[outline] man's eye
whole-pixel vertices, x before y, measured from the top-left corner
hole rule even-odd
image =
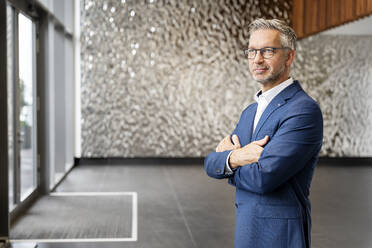
[[[265,48],[267,49],[262,49],[263,54],[264,53],[268,53],[269,54],[274,52],[273,49]]]

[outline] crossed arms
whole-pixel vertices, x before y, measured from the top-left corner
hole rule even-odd
[[[263,139],[252,142],[245,146],[241,148],[240,142],[238,136],[234,134],[231,142],[230,135],[226,136],[218,145],[215,152],[222,152],[232,150],[232,152],[229,158],[229,164],[231,169],[235,169],[240,166],[257,162],[265,146],[269,140],[269,136],[265,136]]]
[[[241,148],[238,137],[232,136],[232,142],[229,135],[224,138],[213,152],[208,155],[205,160],[205,169],[208,175],[218,179],[229,178],[229,183],[241,189],[262,194],[270,192],[274,190],[305,167],[306,165],[311,164],[318,154],[322,143],[323,135],[323,124],[321,112],[317,105],[312,104],[305,106],[303,105],[291,111],[282,121],[279,128],[271,138],[266,137],[260,140],[254,141]],[[224,171],[227,157],[232,150],[229,160],[230,167],[236,168],[235,172],[231,175],[226,175]],[[239,134],[239,130],[233,133]]]

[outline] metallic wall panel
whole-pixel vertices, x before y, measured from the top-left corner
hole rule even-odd
[[[247,62],[243,56],[242,49],[247,46],[248,34],[247,26],[252,20],[263,15],[289,19],[291,6],[287,4],[273,4],[269,1],[229,1],[225,0],[187,1],[152,1],[98,1],[86,0],[82,7],[82,33],[81,37],[82,67],[82,157],[104,157],[108,156],[131,157],[163,156],[180,157],[191,157],[204,156],[215,147],[219,140],[233,129],[243,108],[253,100],[252,96],[258,88],[257,84],[250,81]]]
[[[344,35],[340,36],[330,35],[317,35],[300,41],[297,53],[297,57],[294,64],[293,77],[301,81],[303,87],[312,97],[318,101],[322,110],[324,119],[324,140],[321,155],[343,157],[372,157],[372,51],[371,47],[372,41],[372,36],[352,36]]]
[[[212,150],[224,136],[230,133],[238,121],[240,113],[253,99],[253,94],[259,89],[259,85],[251,79],[248,70],[248,64],[242,53],[242,49],[248,45],[248,31],[247,27],[251,20],[261,16],[276,17],[290,20],[291,5],[280,1],[273,4],[269,1],[164,1],[100,1],[86,0],[82,7],[82,33],[81,37],[82,79],[82,157],[193,157],[204,156]],[[339,102],[343,100],[340,96],[351,76],[341,79],[336,71],[341,69],[348,59],[337,52],[344,38],[336,38],[332,43],[336,47],[322,43],[321,37],[301,41],[293,74],[321,105],[325,115],[325,142],[322,155],[336,156],[340,155],[361,156],[371,153],[371,148],[361,148],[362,144],[350,145],[360,136],[355,136],[351,139],[344,136],[346,130],[344,121],[348,120],[348,105],[355,102],[342,102],[343,109]],[[357,39],[357,43],[351,41],[346,45],[359,46],[348,50],[353,51],[363,46],[363,42]],[[340,81],[336,86],[332,85],[335,75]],[[369,127],[364,121],[357,126]],[[327,97],[331,89],[334,93],[331,98]],[[359,86],[357,78],[359,74],[353,76]]]

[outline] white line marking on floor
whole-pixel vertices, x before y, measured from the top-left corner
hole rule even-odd
[[[54,193],[50,193],[49,196],[105,196],[122,195],[133,195],[131,196],[137,195],[137,192],[52,192]]]
[[[11,243],[81,243],[88,242],[86,243],[95,242],[129,242],[138,241],[132,238],[101,238],[97,239],[91,238],[87,238],[85,239],[23,239],[25,240],[18,239],[14,240],[10,240]]]
[[[137,241],[138,235],[138,196],[137,192],[131,192],[133,193],[132,198],[133,196],[132,215],[132,239],[135,241]]]

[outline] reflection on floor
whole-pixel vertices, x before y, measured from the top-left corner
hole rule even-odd
[[[37,247],[137,247],[166,248],[170,247],[189,248],[220,248],[233,247],[233,238],[235,218],[234,195],[234,188],[228,185],[225,180],[215,180],[207,177],[201,165],[187,166],[149,166],[145,165],[121,166],[96,165],[92,166],[80,166],[75,168],[58,188],[58,192],[138,192],[138,241],[117,243],[41,244]],[[343,248],[349,247],[368,248],[372,247],[372,179],[372,166],[333,166],[321,165],[316,168],[311,191],[313,226],[312,231],[312,248]]]

